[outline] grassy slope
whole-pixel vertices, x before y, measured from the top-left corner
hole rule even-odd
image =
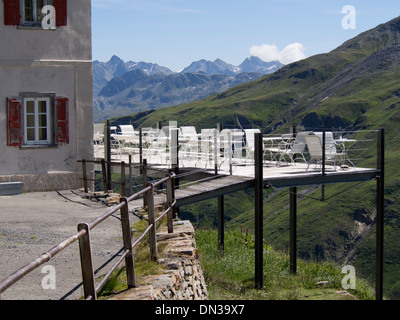
[[[254,238],[250,235],[236,231],[225,232],[225,249],[223,254],[218,250],[217,241],[217,232],[210,230],[197,230],[196,235],[196,242],[199,249],[200,261],[208,288],[210,300],[338,300],[353,300],[355,296],[338,294],[343,291],[342,282],[344,275],[339,267],[332,263],[315,263],[299,260],[296,275],[291,274],[289,268],[289,257],[286,253],[274,250],[265,243],[264,248],[264,285],[262,290],[254,290]],[[356,289],[349,291],[359,299],[373,299],[373,291],[364,280],[357,279]],[[317,285],[322,281],[329,281],[325,286]]]

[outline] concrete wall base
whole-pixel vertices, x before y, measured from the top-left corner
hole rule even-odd
[[[83,182],[81,178],[82,177],[81,173],[75,172],[52,172],[44,174],[34,174],[18,175],[0,176],[0,183],[13,183],[18,182],[23,184],[22,192],[32,192],[49,191],[53,191],[73,189],[78,189],[83,187]]]

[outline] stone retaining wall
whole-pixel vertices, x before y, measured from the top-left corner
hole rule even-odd
[[[194,229],[190,221],[174,221],[174,233],[170,234],[165,230],[161,230],[157,235],[158,245],[164,244],[167,246],[163,250],[163,258],[159,259],[159,263],[165,266],[166,271],[163,275],[150,276],[139,279],[143,285],[137,288],[131,289],[121,294],[114,296],[111,300],[208,300],[208,294],[201,267],[197,259],[195,237]]]

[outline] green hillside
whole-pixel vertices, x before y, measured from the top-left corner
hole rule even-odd
[[[170,120],[177,120],[179,125],[195,125],[198,129],[213,127],[219,122],[228,127],[259,127],[265,133],[288,131],[291,125],[309,128],[344,128],[350,130],[357,130],[385,128],[386,145],[385,254],[385,266],[384,281],[385,295],[393,299],[400,299],[400,246],[400,227],[399,214],[400,176],[397,163],[400,155],[400,17],[355,37],[329,53],[317,55],[286,66],[272,74],[198,101],[182,105],[116,119],[112,121],[132,122],[135,127],[154,126],[158,120],[166,123]],[[375,182],[356,185],[337,185],[327,186],[325,190],[325,201],[321,201],[321,189],[302,189],[308,197],[299,197],[298,214],[299,257],[318,261],[331,259],[343,264],[352,264],[356,270],[373,281],[375,264]],[[288,246],[289,231],[288,212],[289,195],[288,190],[279,190],[272,194],[265,203],[264,213],[265,217],[264,230],[266,241],[276,248],[286,250]],[[242,225],[252,227],[254,211],[251,207],[251,192],[247,193],[249,201],[232,201],[238,195],[233,195],[226,201],[228,226]],[[211,221],[214,203],[210,201],[187,208],[181,211],[191,213],[195,222],[199,215],[207,216],[204,221]]]

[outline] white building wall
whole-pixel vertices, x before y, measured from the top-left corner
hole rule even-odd
[[[91,20],[91,0],[67,0],[67,6],[68,17],[67,26],[59,27],[55,30],[27,29],[4,25],[3,3],[0,1],[0,42],[1,44],[0,56],[0,181],[24,181],[26,191],[61,189],[82,186],[80,166],[77,162],[78,159],[93,159],[93,118],[92,95]],[[7,98],[17,97],[23,92],[41,92],[52,93],[69,99],[69,144],[59,145],[54,147],[32,148],[7,146],[7,126],[6,103]]]

